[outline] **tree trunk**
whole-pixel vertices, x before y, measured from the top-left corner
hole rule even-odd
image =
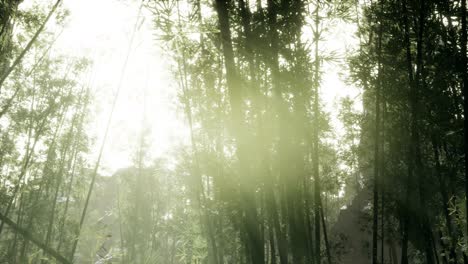
[[[373,187],[373,227],[372,238],[372,264],[378,264],[378,219],[379,211],[378,213],[379,201],[379,189],[380,157],[380,126],[381,122],[380,117],[380,107],[382,83],[382,65],[381,61],[382,45],[382,35],[383,23],[384,22],[380,21],[377,43],[378,70],[378,74],[375,95],[375,121],[374,144],[374,164]]]
[[[461,0],[461,23],[462,27],[461,38],[461,64],[460,68],[462,76],[462,86],[463,100],[464,122],[464,150],[465,158],[464,156],[465,189],[465,196],[467,197],[465,200],[465,209],[468,213],[468,120],[467,116],[468,110],[468,84],[467,61],[467,22],[466,15],[467,11],[466,0]],[[468,221],[466,225],[466,231],[468,235]]]
[[[258,226],[259,226],[255,203],[255,195],[253,191],[253,184],[250,166],[248,162],[248,147],[246,137],[247,137],[245,125],[243,121],[242,106],[242,101],[240,89],[240,83],[237,74],[232,44],[227,0],[215,0],[222,45],[222,49],[226,74],[226,80],[228,92],[228,96],[231,108],[232,130],[237,145],[236,154],[239,160],[239,167],[241,175],[240,183],[241,209],[245,215],[245,219],[243,219],[243,224],[246,232],[251,263],[260,264],[264,263],[264,252],[263,239],[260,234]]]
[[[321,199],[320,202],[320,212],[324,239],[326,252],[327,260],[328,264],[332,264],[330,247],[328,237],[327,231],[325,218],[324,215],[324,210],[323,205]]]
[[[319,123],[319,117],[318,119],[319,111],[319,102],[318,98],[320,61],[319,54],[319,25],[320,21],[319,12],[319,6],[317,2],[315,13],[315,46],[314,83],[314,99],[313,106],[314,124],[312,134],[312,141],[313,147],[312,162],[314,185],[314,215],[315,245],[315,264],[321,264],[321,243],[320,226],[321,196],[319,172],[319,141],[318,137],[319,129],[318,127]]]
[[[412,183],[413,171],[408,164],[408,173],[407,177],[404,204],[402,204],[402,218],[401,225],[402,232],[401,255],[401,264],[408,264],[408,246],[409,234],[408,236],[409,228],[409,211],[410,193],[412,190]],[[411,46],[409,34],[410,34],[409,21],[408,16],[407,1],[403,0],[402,3],[404,26],[404,42],[406,53],[406,59],[408,75],[409,85],[411,88],[414,84],[414,80],[411,50]],[[412,156],[410,153],[408,157],[411,165]]]
[[[196,179],[196,186],[195,187],[198,205],[198,209],[200,220],[202,225],[202,229],[206,234],[209,246],[209,254],[210,263],[214,264],[219,262],[218,258],[222,258],[218,253],[218,248],[216,243],[215,232],[213,229],[214,223],[209,215],[211,210],[205,194],[202,174],[200,170],[199,153],[195,139],[195,135],[193,127],[193,123],[192,106],[188,98],[189,90],[188,92],[189,86],[186,60],[185,45],[182,44],[180,48],[182,55],[182,59],[177,61],[180,80],[180,84],[182,88],[184,99],[184,109],[189,126],[190,136],[190,142],[193,153],[194,165],[191,172]],[[197,1],[197,16],[200,24],[202,21],[202,17],[200,3],[201,2]],[[177,16],[179,25],[182,29],[180,18],[179,2],[177,2]],[[200,34],[200,44],[204,50],[204,41],[203,34]],[[175,44],[179,47],[178,43]]]
[[[387,111],[387,105],[385,95],[382,93],[382,122],[381,131],[382,129],[381,142],[381,147],[380,170],[381,204],[381,254],[380,263],[383,264],[385,263],[385,225],[386,213],[385,209],[386,197],[386,193],[387,189],[386,184],[387,182],[385,178],[386,176],[386,172],[385,149],[385,122]],[[382,66],[382,73],[384,70]]]
[[[270,43],[271,61],[269,62],[271,70],[271,77],[272,87],[274,95],[275,105],[277,109],[278,119],[278,124],[280,131],[280,144],[278,153],[280,162],[282,162],[282,157],[284,157],[284,138],[283,131],[284,127],[282,127],[284,116],[282,99],[281,98],[279,68],[278,60],[279,54],[278,45],[277,10],[277,6],[276,2],[272,0],[268,0],[268,21],[270,28],[268,32],[268,36]],[[277,207],[272,183],[268,180],[267,184],[268,192],[272,214],[274,225],[279,255],[281,264],[288,264],[287,240],[285,234],[284,235],[280,224],[279,215]],[[279,180],[282,184],[284,178],[286,177],[285,171],[281,169],[280,171]],[[281,210],[283,214],[286,214],[285,210]],[[289,196],[285,195],[284,194],[283,199]]]
[[[424,65],[423,58],[423,52],[425,24],[426,15],[425,12],[426,7],[425,0],[420,0],[419,13],[419,20],[417,44],[417,54],[416,61],[417,67],[416,78],[416,82],[410,90],[410,110],[412,119],[411,122],[411,138],[410,151],[411,155],[414,159],[414,168],[417,175],[419,195],[419,204],[421,215],[421,224],[427,264],[434,264],[434,258],[433,249],[431,245],[432,233],[427,212],[426,197],[425,198],[426,192],[424,174],[425,176],[424,169],[422,162],[419,131],[420,123],[420,116],[423,112],[421,108],[420,97],[425,91]]]

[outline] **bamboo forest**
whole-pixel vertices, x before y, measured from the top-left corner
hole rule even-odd
[[[468,133],[467,0],[0,0],[0,264],[102,264],[106,263],[145,264],[468,264]]]

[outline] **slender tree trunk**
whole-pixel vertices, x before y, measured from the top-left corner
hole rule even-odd
[[[218,18],[224,61],[229,100],[231,108],[231,116],[234,136],[237,144],[236,150],[239,161],[239,166],[241,173],[240,188],[241,202],[245,216],[243,223],[249,243],[248,247],[250,252],[250,259],[252,263],[259,264],[264,263],[264,252],[263,239],[260,235],[258,218],[255,203],[255,196],[253,190],[253,184],[250,166],[247,159],[248,153],[248,148],[246,140],[247,136],[242,112],[242,100],[240,90],[240,83],[237,74],[232,44],[227,0],[215,0]]]
[[[410,92],[410,105],[412,117],[411,128],[411,132],[412,140],[411,144],[412,148],[412,157],[414,157],[414,168],[416,171],[418,182],[420,210],[422,215],[421,223],[427,264],[434,264],[434,258],[433,249],[431,245],[432,233],[427,212],[426,197],[425,198],[426,192],[424,174],[424,168],[422,162],[419,131],[420,118],[422,111],[420,102],[420,95],[425,92],[424,64],[423,59],[423,51],[426,14],[426,5],[425,0],[420,0],[419,11],[419,20],[417,46],[417,59],[416,57],[417,71],[416,82]]]
[[[268,0],[268,20],[270,28],[268,35],[270,43],[271,55],[271,60],[270,64],[271,72],[271,78],[274,95],[276,103],[275,105],[278,109],[278,125],[280,130],[284,128],[281,127],[284,116],[282,105],[281,93],[279,83],[280,83],[278,59],[278,52],[277,13],[277,7],[276,2],[272,0]],[[281,264],[287,264],[288,262],[287,242],[281,227],[272,182],[267,180],[267,184],[269,199],[270,209],[273,218],[279,256]],[[284,137],[280,131],[280,144],[283,146]],[[284,171],[281,170],[279,177],[281,182],[284,176]],[[279,155],[284,155],[282,147],[280,146]],[[283,214],[287,214],[286,213],[283,209]]]
[[[185,44],[180,47],[182,54],[182,60],[177,62],[178,63],[178,67],[180,79],[180,84],[182,87],[184,98],[184,109],[189,124],[190,136],[190,140],[193,152],[194,161],[194,165],[192,172],[197,180],[196,193],[199,209],[200,219],[206,233],[209,245],[211,259],[211,263],[218,263],[221,256],[219,256],[216,242],[215,233],[213,226],[214,222],[209,215],[211,210],[205,194],[202,175],[200,171],[199,152],[196,144],[193,126],[192,106],[188,97],[189,93],[188,89],[189,85],[186,61]],[[197,3],[199,24],[202,22],[201,8],[199,5],[199,0]],[[177,7],[178,23],[181,24],[180,17],[179,3],[177,1]],[[203,34],[200,34],[200,44],[204,50],[204,41]]]
[[[68,166],[68,172],[71,166],[70,178],[68,184],[66,188],[66,199],[62,218],[59,229],[59,236],[58,240],[57,251],[59,251],[62,245],[64,233],[64,229],[68,212],[70,200],[72,193],[72,189],[74,182],[76,167],[79,158],[78,156],[79,152],[78,147],[80,136],[79,131],[74,140],[73,153],[72,157],[70,159],[70,163]],[[79,120],[77,125],[82,128],[86,111],[89,101],[89,88],[84,96],[84,101],[83,106],[80,113],[75,115],[79,115]],[[120,220],[120,213],[119,218]],[[80,99],[81,102],[81,96]]]
[[[466,16],[467,11],[466,0],[461,0],[461,23],[462,27],[461,38],[461,68],[460,66],[462,77],[462,85],[464,117],[464,150],[465,158],[464,156],[465,189],[465,196],[467,197],[465,200],[465,210],[468,216],[468,120],[467,116],[468,110],[468,84],[467,61],[467,20]],[[466,228],[466,232],[468,235],[468,222],[467,220]]]
[[[408,264],[408,259],[409,219],[410,194],[412,186],[412,169],[408,168],[408,172],[406,186],[404,202],[402,205],[402,231],[401,260],[401,264]],[[409,82],[409,86],[413,86],[414,80],[411,50],[411,46],[409,34],[409,21],[408,17],[407,0],[402,0],[404,27],[404,42],[406,53],[406,59],[408,75]],[[408,158],[411,164],[412,155],[410,154]],[[411,165],[407,166],[410,167]]]
[[[320,199],[320,211],[322,226],[324,239],[326,252],[327,260],[328,264],[332,264],[330,247],[328,237],[326,225],[326,221],[324,215],[324,211],[322,202]]]
[[[440,264],[439,259],[439,257],[436,244],[432,233],[431,231],[431,239],[430,243],[431,241],[432,251],[433,249],[436,264]]]
[[[381,121],[380,117],[382,80],[382,54],[382,37],[383,21],[380,21],[378,33],[377,47],[378,67],[378,74],[375,95],[375,122],[374,145],[374,164],[373,187],[373,220],[372,247],[372,264],[378,264],[378,219],[379,211],[378,213],[379,201],[379,187],[380,159],[380,129]],[[383,11],[382,7],[380,11]]]
[[[309,182],[310,184],[310,175],[306,174],[303,180],[304,205],[305,207],[304,209],[305,227],[306,234],[305,234],[307,241],[307,246],[308,252],[306,261],[313,264],[315,260],[313,252],[314,248],[313,247],[313,236],[311,216],[311,210],[312,206],[310,200],[311,196]],[[311,159],[310,154],[311,151],[309,150],[309,160]],[[309,147],[310,149],[310,142],[307,143],[309,143]]]
[[[321,196],[319,172],[319,141],[318,137],[319,129],[319,102],[318,98],[320,62],[319,53],[319,41],[320,37],[319,28],[320,19],[319,14],[319,4],[317,3],[315,11],[315,49],[314,80],[315,78],[314,87],[314,100],[313,104],[314,126],[312,132],[313,153],[312,158],[312,165],[314,184],[314,215],[315,245],[315,264],[321,264],[321,243],[320,226]]]
[[[270,257],[271,261],[268,263],[273,264],[276,264],[276,253],[274,239],[273,229],[273,225],[271,225],[268,227],[269,233],[270,251]],[[269,262],[265,262],[267,263]]]
[[[385,150],[385,123],[387,107],[385,95],[382,93],[382,122],[381,131],[382,129],[381,142],[381,150],[380,169],[380,173],[381,207],[381,255],[380,264],[384,264],[385,258],[385,222],[386,216],[385,212],[386,194],[387,189],[386,182],[386,173]],[[383,66],[381,71],[384,71]]]
[[[434,257],[431,244],[431,232],[426,209],[425,193],[421,155],[419,133],[419,118],[420,114],[419,97],[424,87],[423,64],[423,37],[425,21],[425,1],[421,0],[419,10],[419,21],[417,44],[417,54],[416,63],[417,67],[416,78],[413,77],[413,66],[410,46],[408,13],[405,0],[403,3],[404,22],[405,32],[405,40],[407,63],[407,67],[409,78],[409,84],[410,90],[409,94],[410,116],[410,143],[408,173],[408,180],[407,191],[405,200],[407,202],[405,206],[409,206],[409,192],[411,188],[410,183],[414,174],[417,175],[419,195],[419,209],[422,215],[419,220],[420,221],[427,264],[434,264]],[[409,211],[405,209],[404,222],[404,228],[402,248],[402,264],[407,264],[408,223]]]

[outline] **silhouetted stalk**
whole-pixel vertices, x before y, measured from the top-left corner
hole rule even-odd
[[[258,228],[259,224],[255,202],[255,197],[252,184],[253,184],[250,166],[248,159],[248,146],[246,141],[247,133],[246,126],[243,121],[242,100],[240,90],[240,81],[237,73],[232,44],[227,0],[216,0],[215,4],[218,20],[222,45],[222,51],[224,59],[224,65],[226,72],[226,79],[228,94],[228,98],[231,108],[232,129],[236,143],[236,154],[239,160],[240,178],[240,196],[242,207],[241,209],[245,215],[243,222],[245,228],[250,249],[250,258],[253,263],[260,264],[264,263],[264,244]]]
[[[324,211],[323,207],[322,200],[320,200],[320,211],[322,226],[324,239],[326,252],[327,260],[328,264],[332,264],[330,248],[327,231],[326,225],[326,221],[324,215]]]
[[[426,189],[424,186],[425,182],[424,175],[424,168],[422,163],[419,126],[421,117],[421,110],[420,97],[425,91],[425,86],[426,84],[424,74],[423,50],[424,40],[423,38],[425,30],[425,21],[426,17],[425,10],[426,9],[425,0],[420,0],[417,37],[417,47],[416,64],[417,68],[416,75],[416,82],[410,91],[410,97],[409,99],[411,115],[411,157],[414,158],[414,168],[416,171],[418,183],[420,208],[422,215],[421,223],[423,235],[426,259],[428,264],[434,264],[434,259],[433,250],[430,242],[432,238],[432,233],[427,213],[427,209],[425,193]]]
[[[412,170],[409,164],[408,168],[408,172],[406,184],[406,188],[404,196],[404,202],[402,205],[403,209],[402,216],[402,232],[401,255],[401,264],[408,264],[408,259],[409,221],[409,210],[410,194],[412,186],[412,178],[413,174]],[[409,86],[413,86],[414,81],[412,60],[411,51],[411,46],[409,34],[410,34],[408,16],[407,1],[403,0],[402,3],[404,25],[404,42],[406,53],[406,58],[407,70],[409,82]],[[411,159],[413,158],[410,153],[409,158],[411,164]]]
[[[385,126],[387,106],[386,99],[384,94],[382,94],[382,116],[381,118],[382,122],[381,131],[382,129],[381,142],[381,155],[380,166],[381,172],[380,170],[381,202],[381,255],[380,264],[384,264],[385,256],[385,222],[386,216],[385,212],[386,194],[385,196],[387,190],[385,176],[386,169],[385,156]],[[382,66],[382,71],[384,70]]]
[[[284,156],[284,131],[285,127],[283,127],[285,117],[284,116],[283,102],[281,97],[278,58],[278,52],[277,13],[277,7],[274,0],[267,0],[268,7],[267,14],[270,27],[268,33],[268,37],[270,42],[271,54],[270,69],[271,67],[271,81],[274,94],[275,105],[278,109],[278,126],[281,131],[279,132],[280,136],[280,144],[278,153],[280,161],[282,156]],[[270,201],[268,204],[274,226],[276,242],[278,249],[280,264],[288,264],[287,240],[281,228],[280,220],[274,192],[273,188],[274,188],[272,180],[266,179],[266,191]],[[286,177],[285,172],[281,168],[279,178],[281,185]],[[253,61],[251,67],[251,74],[253,74]],[[286,216],[286,210],[282,209],[282,213]],[[282,198],[285,200],[287,195]]]
[[[319,170],[319,141],[318,137],[319,129],[319,102],[318,98],[320,62],[319,53],[319,42],[320,38],[319,27],[320,20],[319,13],[319,6],[317,2],[315,13],[315,33],[314,31],[315,51],[314,78],[315,78],[313,96],[314,96],[313,103],[313,119],[312,140],[313,144],[312,165],[314,184],[314,204],[315,228],[314,226],[315,234],[315,264],[321,264],[321,243],[320,220],[321,202]]]
[[[182,89],[184,97],[184,109],[189,125],[191,146],[193,151],[194,163],[195,164],[192,172],[197,180],[196,193],[199,210],[198,210],[202,225],[207,233],[207,237],[212,253],[212,263],[218,263],[218,257],[222,259],[222,256],[218,256],[218,250],[215,237],[215,233],[213,229],[213,221],[210,221],[210,207],[205,194],[202,176],[200,171],[199,152],[196,144],[193,126],[193,122],[192,107],[188,98],[188,86],[189,86],[186,60],[185,45],[179,46],[176,41],[176,46],[180,48],[182,53],[182,59],[177,61],[180,81],[180,85]],[[180,30],[182,27],[180,17],[179,2],[177,2],[177,8],[178,26]],[[200,44],[204,50],[204,41],[203,34],[200,32]],[[198,9],[198,18],[200,23],[202,22],[201,9]],[[209,186],[208,182],[207,186]]]
[[[379,175],[381,170],[380,165],[380,150],[381,120],[380,113],[381,103],[382,77],[382,43],[383,21],[379,21],[378,37],[377,42],[377,65],[378,63],[377,83],[375,87],[375,121],[374,144],[374,164],[373,187],[373,205],[372,250],[372,264],[378,264],[378,219],[379,211],[378,213],[379,201],[380,178]],[[383,0],[380,1],[381,6],[380,11],[383,12]]]
[[[468,91],[467,54],[467,20],[466,16],[467,13],[466,8],[467,10],[466,0],[461,0],[461,26],[462,24],[461,33],[461,44],[460,42],[461,50],[461,63],[462,85],[463,101],[464,123],[464,158],[465,190],[465,197],[466,195],[465,204],[465,212],[468,212],[468,120],[467,116],[468,110]],[[466,232],[468,236],[468,220],[466,226]]]
[[[57,251],[60,251],[63,242],[64,230],[66,219],[68,212],[70,200],[72,193],[72,189],[74,182],[77,163],[78,163],[79,155],[78,145],[80,140],[80,132],[78,129],[78,133],[75,137],[73,147],[72,146],[73,152],[72,156],[70,159],[71,164],[67,167],[71,168],[70,178],[66,190],[66,199],[64,208],[62,218],[59,229],[59,236],[58,240]],[[83,126],[86,111],[89,101],[89,90],[88,88],[85,95],[80,95],[80,102],[82,97],[84,97],[84,102],[80,113],[78,114],[80,115],[78,123],[79,128]]]

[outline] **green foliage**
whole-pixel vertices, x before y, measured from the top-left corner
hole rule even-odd
[[[89,155],[93,142],[89,137],[90,106],[99,102],[84,83],[84,74],[92,64],[89,60],[52,52],[56,34],[42,31],[29,50],[23,49],[42,25],[50,7],[38,2],[25,9],[18,6],[21,1],[0,1],[0,74],[13,69],[0,89],[0,212],[18,226],[0,224],[0,260],[15,263],[56,263],[52,250],[71,261],[99,263],[240,263],[244,264],[279,263],[369,263],[370,255],[376,262],[397,263],[401,257],[404,263],[462,263],[467,252],[466,233],[466,149],[462,146],[466,136],[463,84],[466,80],[466,40],[462,25],[462,1],[355,1],[215,0],[156,0],[144,1],[143,7],[151,12],[155,38],[164,52],[178,88],[177,107],[183,113],[190,131],[189,144],[177,146],[163,158],[155,160],[149,155],[148,129],[143,123],[139,141],[134,143],[133,167],[122,169],[110,177],[96,177]],[[329,114],[320,96],[326,88],[323,81],[328,69],[339,67],[348,85],[360,90],[358,97],[344,97]],[[355,25],[359,46],[352,50],[333,50],[329,47],[334,30],[343,25]],[[62,29],[70,12],[60,8],[54,15],[54,27]],[[24,51],[28,51],[18,65],[10,65]],[[87,193],[92,193],[90,204],[85,206]],[[83,207],[87,220],[83,226]]]

